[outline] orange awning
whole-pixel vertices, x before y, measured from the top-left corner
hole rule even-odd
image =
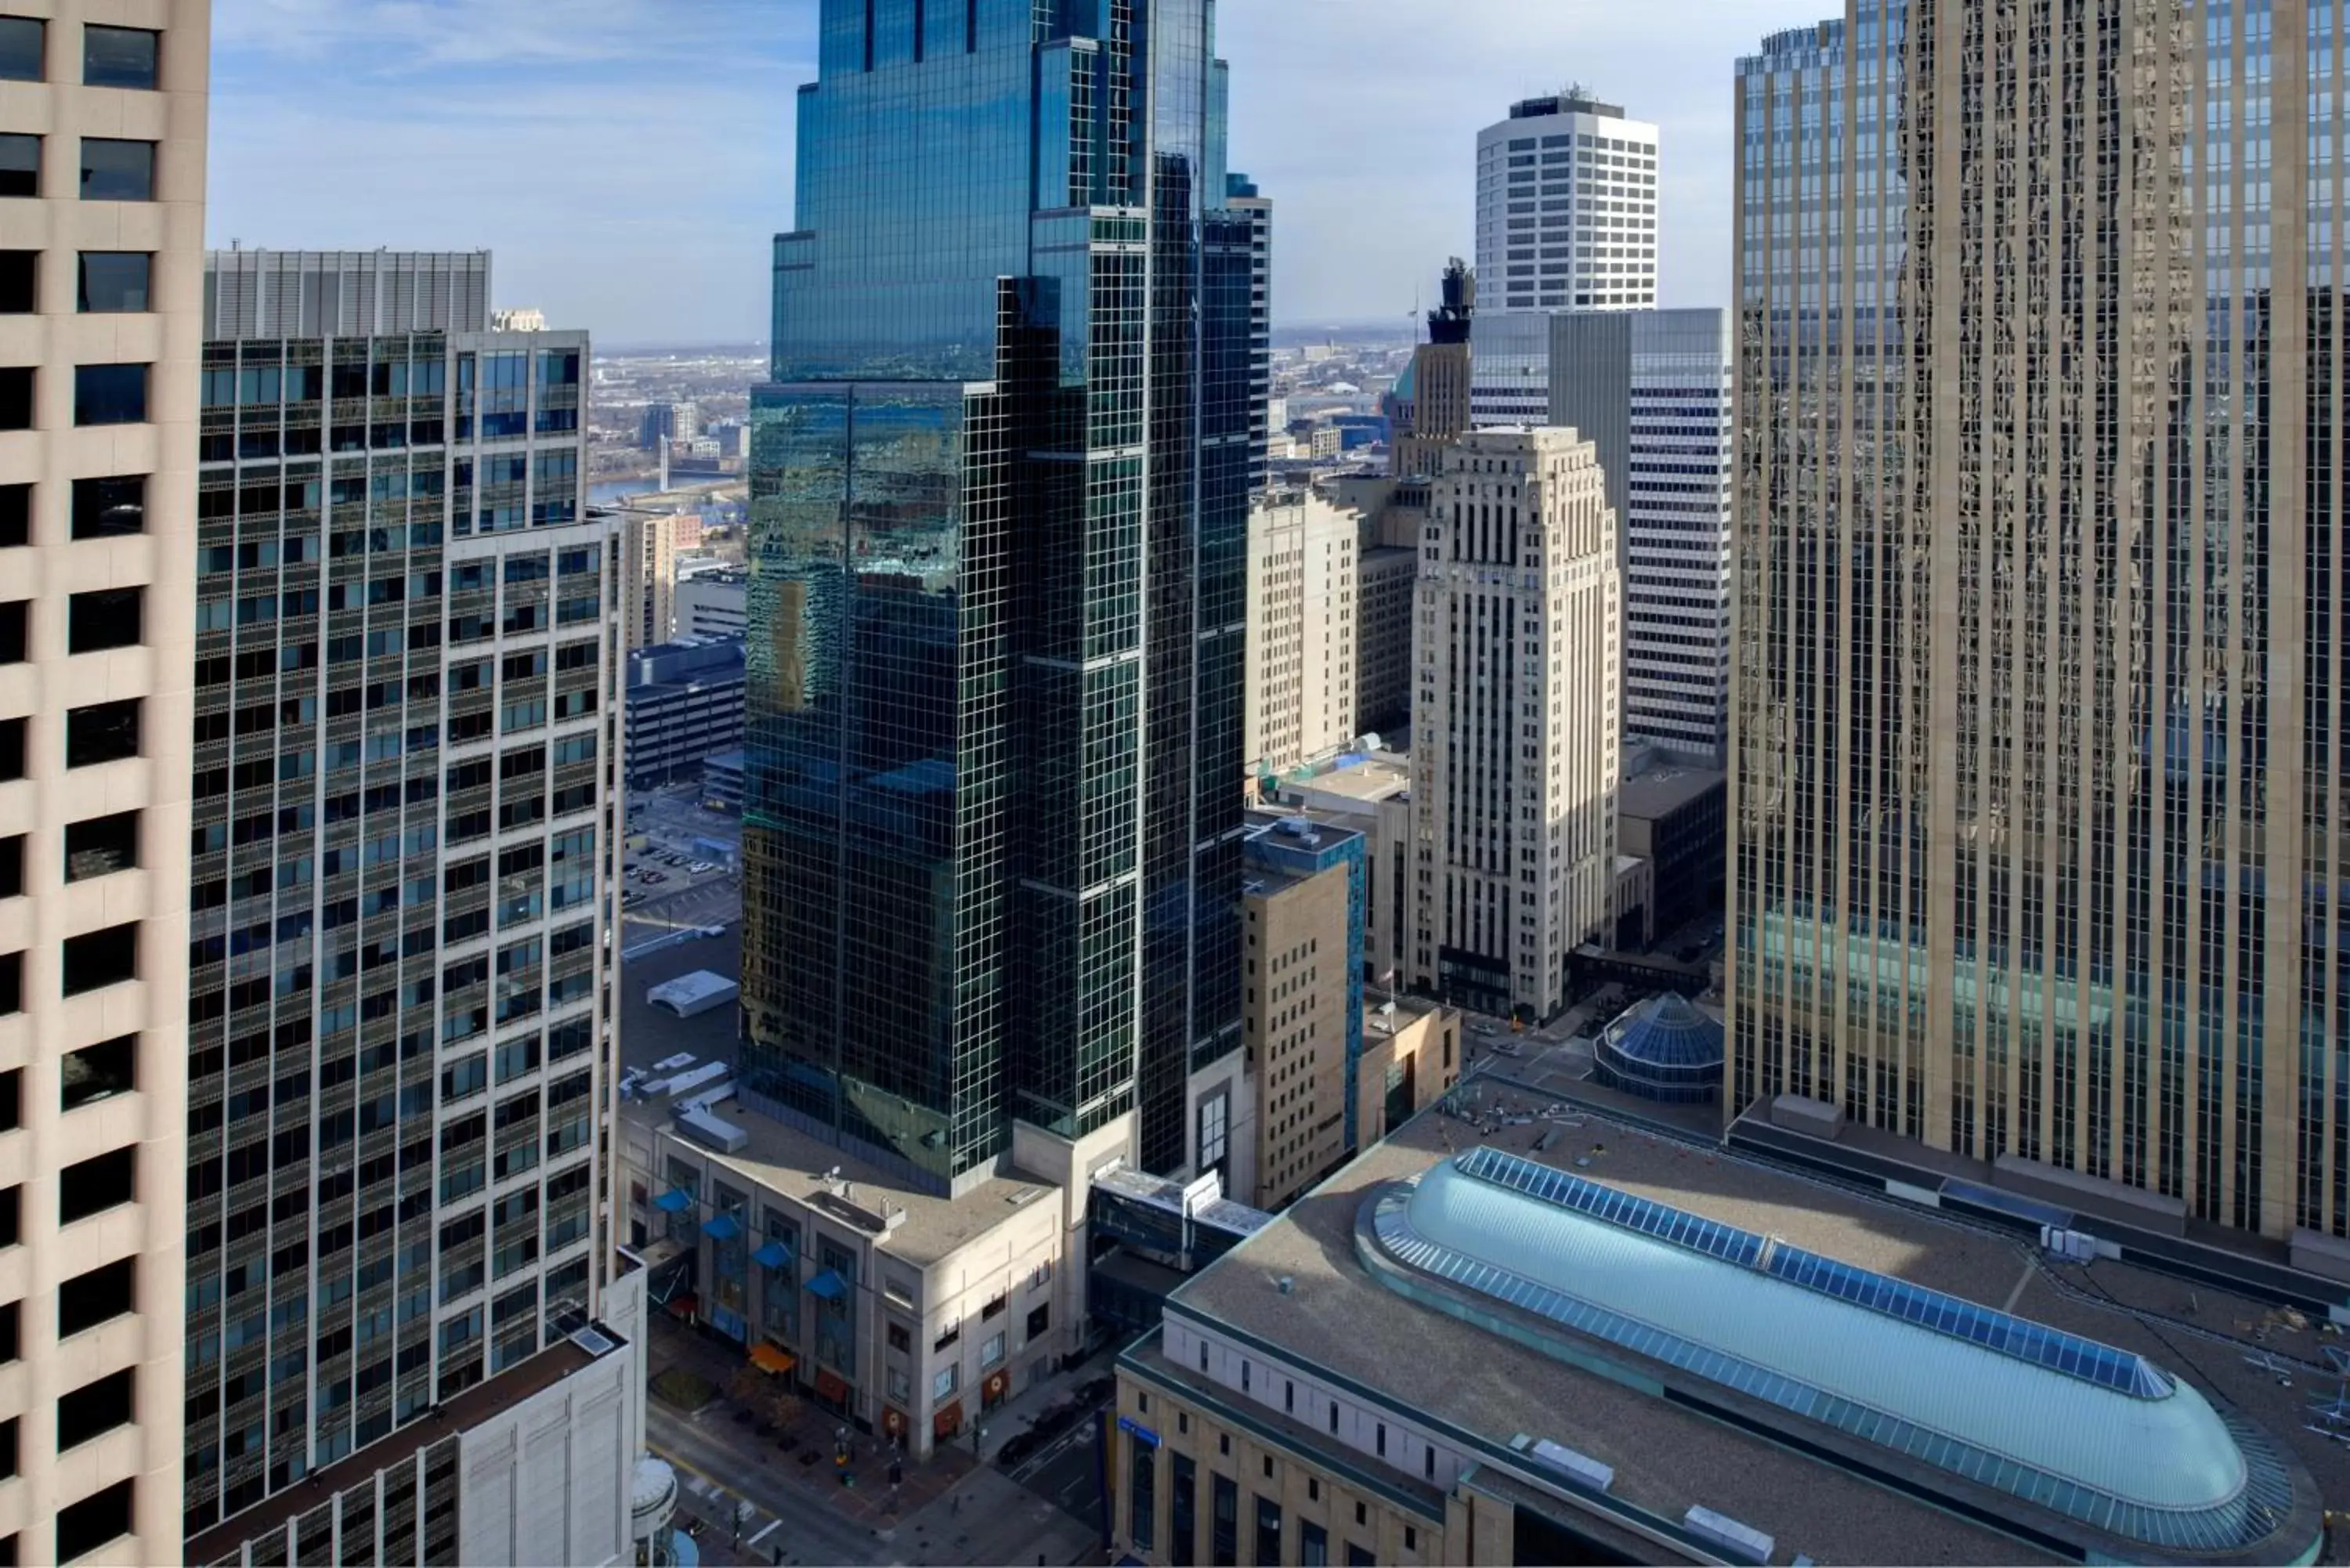
[[[790,1372],[796,1366],[796,1357],[791,1353],[764,1342],[751,1348],[749,1358],[753,1365],[768,1373],[779,1375]]]
[[[837,1402],[845,1401],[850,1391],[849,1386],[840,1376],[828,1369],[819,1370],[816,1384],[816,1390],[821,1397]]]

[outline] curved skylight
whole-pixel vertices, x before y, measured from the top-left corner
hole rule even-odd
[[[2178,1551],[2233,1552],[2265,1542],[2294,1507],[2293,1474],[2256,1427],[2220,1416],[2199,1392],[2133,1355],[1814,1254],[1490,1148],[1477,1148],[1371,1200],[1358,1244],[1386,1283],[1440,1309],[1468,1316],[1457,1301],[1412,1284],[1407,1272],[1430,1275],[1683,1370],[2114,1534]]]

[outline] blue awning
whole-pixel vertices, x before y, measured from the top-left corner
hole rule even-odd
[[[851,1286],[837,1271],[825,1270],[808,1282],[810,1292],[824,1299],[837,1301],[843,1299],[848,1294]]]
[[[783,1269],[793,1262],[793,1254],[789,1247],[778,1240],[771,1240],[753,1252],[753,1260],[764,1268]]]
[[[672,1213],[684,1212],[691,1207],[694,1200],[692,1195],[684,1189],[673,1188],[654,1199],[654,1206],[666,1212]]]
[[[733,1213],[721,1213],[703,1223],[702,1229],[705,1234],[721,1242],[732,1241],[742,1233],[742,1224]]]

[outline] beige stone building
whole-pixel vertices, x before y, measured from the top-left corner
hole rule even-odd
[[[1363,1045],[1357,1064],[1355,1120],[1359,1146],[1372,1145],[1433,1104],[1459,1082],[1462,1059],[1460,1013],[1453,1009],[1381,990],[1366,999]]]
[[[1244,713],[1244,753],[1253,768],[1264,764],[1277,772],[1343,748],[1355,735],[1358,519],[1310,489],[1269,493],[1252,508],[1249,529],[1247,691]]]
[[[11,1478],[0,1483],[0,1549],[10,1561],[172,1562],[180,1552],[190,828],[196,445],[210,20],[206,0],[16,0],[0,8],[0,1409]]]
[[[681,515],[635,510],[626,514],[624,607],[624,641],[626,650],[668,642],[676,631]],[[699,518],[693,518],[698,540]]]
[[[1347,1153],[1347,1067],[1350,1008],[1359,1012],[1362,980],[1350,962],[1348,931],[1356,865],[1340,862],[1306,875],[1291,875],[1252,861],[1247,870],[1243,894],[1243,1038],[1255,1066],[1255,1207],[1276,1210]]]
[[[1852,1121],[1980,1162],[2018,1161],[2142,1195],[2147,1207],[2276,1239],[2350,1232],[2349,751],[2341,724],[2350,619],[2339,566],[2350,544],[2350,468],[2340,451],[2350,369],[2338,152],[2349,130],[2341,0],[2237,7],[2148,3],[2033,14],[1981,0],[1922,6],[1855,0],[1828,20],[1772,36],[1738,67],[1739,429],[1730,916],[1731,1113],[1785,1091],[1835,1103]]]
[[[1609,919],[1619,775],[1620,581],[1615,523],[1593,448],[1570,430],[1500,428],[1472,432],[1445,450],[1421,544],[1414,637],[1411,847],[1416,919],[1405,953],[1410,981],[1460,1006],[1540,1020],[1563,1005],[1566,956]]]

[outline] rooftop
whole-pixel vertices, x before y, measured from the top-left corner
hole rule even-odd
[[[207,1531],[188,1542],[184,1561],[194,1565],[234,1559],[244,1542],[282,1530],[287,1522],[382,1470],[412,1459],[420,1450],[462,1433],[551,1387],[628,1343],[615,1332],[598,1324],[590,1325],[602,1350],[592,1350],[578,1338],[567,1335],[509,1369],[471,1387],[405,1426]]]
[[[1668,815],[1726,784],[1726,774],[1720,771],[1680,765],[1659,767],[1623,781],[1619,790],[1618,815],[1651,820]]]
[[[1723,1512],[1822,1561],[1939,1563],[2045,1561],[2052,1553],[2002,1532],[1590,1372],[1400,1293],[1368,1272],[1357,1251],[1357,1224],[1370,1199],[1471,1148],[1503,1149],[1533,1169],[1561,1172],[1816,1258],[1824,1268],[1847,1264],[2109,1348],[2112,1363],[2173,1382],[2221,1412],[2247,1417],[2333,1494],[2350,1485],[2350,1455],[2303,1427],[2307,1393],[2282,1385],[2270,1362],[2278,1336],[2251,1340],[2273,1320],[2258,1305],[2114,1262],[2095,1262],[2094,1280],[2048,1265],[2011,1237],[1937,1212],[1810,1181],[1778,1167],[1488,1081],[1489,1112],[1475,1123],[1439,1110],[1419,1116],[1346,1167],[1171,1299],[1169,1311],[1250,1335],[1274,1352],[1355,1380],[1403,1407],[1491,1447],[1524,1433],[1565,1443],[1616,1469],[1612,1497],[1673,1521],[1695,1505]],[[1756,1400],[1763,1427],[1794,1428],[1822,1449],[1869,1450],[1905,1484],[1945,1490],[1950,1479],[1918,1459]],[[2072,1376],[2017,1363],[2002,1368],[2058,1403],[2106,1391]],[[1699,1269],[1648,1308],[1712,1312],[1721,1277]],[[2241,1344],[2215,1344],[2190,1326],[2167,1333],[2139,1314],[2170,1314],[2186,1300],[2204,1322],[2235,1320]],[[1490,1315],[1555,1329],[1517,1306],[1487,1301]],[[2054,1536],[2069,1521],[2016,1506]],[[1600,1355],[1630,1364],[1641,1358],[1603,1343]],[[1511,1263],[1541,1251],[1518,1235]],[[1680,1376],[1669,1365],[1642,1363],[1663,1381]],[[2306,1365],[2293,1368],[2305,1383],[2322,1382]],[[2315,1361],[2314,1334],[2297,1348]],[[1288,1276],[1286,1294],[1267,1282]]]
[[[737,1098],[717,1107],[712,1113],[742,1131],[749,1140],[740,1151],[725,1154],[677,1133],[667,1102],[623,1101],[621,1119],[637,1127],[670,1133],[714,1168],[731,1170],[746,1183],[831,1214],[852,1228],[870,1233],[876,1248],[917,1268],[925,1268],[966,1246],[1035,1201],[1058,1202],[1055,1184],[1019,1173],[995,1177],[955,1199],[920,1189],[840,1147],[756,1112]],[[906,1218],[893,1229],[877,1231],[870,1222],[886,1212],[902,1212]],[[824,1177],[835,1169],[847,1190],[845,1199]]]

